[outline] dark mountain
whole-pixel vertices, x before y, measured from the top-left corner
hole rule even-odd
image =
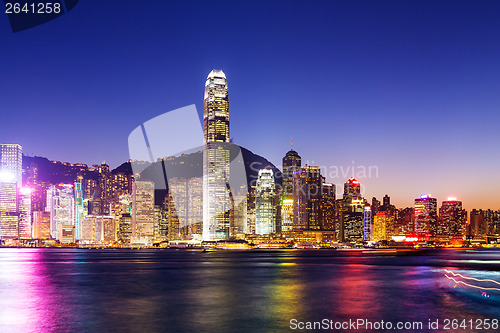
[[[78,175],[82,175],[86,179],[98,179],[98,172],[84,164],[74,164],[63,162],[51,161],[44,157],[23,155],[23,168],[24,172],[23,177],[23,182],[25,182],[29,179],[33,178],[36,174],[38,182],[43,182],[52,184],[63,183],[73,183],[76,179]]]
[[[23,168],[25,171],[24,179],[26,180],[33,177],[36,169],[37,177],[37,182],[44,182],[53,184],[60,183],[71,183],[75,181],[78,175],[82,175],[85,179],[98,179],[99,174],[95,169],[84,164],[74,164],[63,162],[51,161],[43,157],[33,156],[23,156]],[[244,162],[247,178],[247,182],[249,186],[255,185],[258,175],[259,169],[268,168],[272,169],[275,175],[275,180],[278,185],[281,185],[282,179],[281,171],[265,158],[254,153],[247,149],[233,145],[233,149],[231,149],[231,160],[236,158],[240,148]],[[202,151],[186,154],[173,158],[167,158],[165,161],[165,167],[169,175],[173,174],[177,177],[189,178],[202,176],[202,166],[203,160]],[[141,173],[141,177],[152,180],[156,182],[163,180],[163,168],[161,163],[154,163]],[[123,173],[128,175],[133,173],[131,163],[125,162],[110,172],[114,174]],[[159,190],[157,193],[157,203],[161,203],[166,193],[166,190]]]

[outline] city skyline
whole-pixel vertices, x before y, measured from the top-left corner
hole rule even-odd
[[[257,178],[252,181],[253,162],[243,157],[239,146],[234,145],[230,137],[230,121],[228,83],[225,73],[219,69],[213,69],[207,76],[204,93],[203,146],[202,151],[170,156],[157,155],[156,163],[151,153],[147,161],[139,160],[130,161],[130,165],[116,172],[104,163],[92,167],[39,160],[24,164],[21,144],[0,144],[0,238],[11,244],[41,242],[87,246],[106,244],[110,246],[157,246],[163,244],[174,245],[187,241],[198,245],[230,241],[239,242],[237,247],[268,246],[303,246],[304,240],[312,246],[332,246],[333,242],[357,246],[386,246],[388,242],[400,242],[438,246],[461,246],[473,243],[497,244],[500,227],[500,211],[472,209],[469,215],[463,208],[463,202],[455,197],[448,197],[438,210],[438,199],[427,193],[415,199],[413,207],[398,208],[391,203],[391,197],[386,194],[381,201],[375,197],[367,198],[362,183],[354,177],[355,164],[352,165],[352,176],[341,186],[327,182],[327,177],[339,178],[338,170],[324,166],[302,165],[302,158],[294,149],[292,140],[290,149],[282,158],[282,175],[276,175],[273,171],[276,167],[264,159],[265,163],[259,162]],[[186,173],[180,177],[173,172],[170,164],[191,168],[200,163],[202,176]],[[150,120],[165,125],[164,119],[176,119],[166,124],[172,128],[185,126],[183,118],[156,118]],[[372,166],[357,171],[357,177],[372,177],[372,168],[378,178],[378,167]],[[195,107],[175,110],[171,113],[190,112],[196,117]],[[133,164],[151,164],[146,169],[134,170]],[[63,175],[73,183],[63,184],[58,176]],[[168,183],[167,193],[154,193]],[[49,220],[33,212],[49,212]],[[65,165],[70,168],[57,170],[56,164]],[[156,144],[148,145],[147,150],[157,150]],[[189,163],[175,160],[193,158]],[[35,235],[43,235],[43,239],[31,239]],[[173,146],[180,144],[176,141],[167,143]],[[45,174],[56,177],[48,181]],[[349,174],[342,169],[342,178]],[[42,161],[48,165],[38,165]]]
[[[147,119],[194,102],[201,114],[200,84],[212,68],[222,68],[229,77],[232,114],[231,124],[235,142],[265,157],[278,167],[292,136],[304,164],[342,167],[357,166],[377,166],[379,176],[360,180],[366,188],[365,197],[390,195],[397,206],[410,208],[415,197],[429,192],[441,202],[450,196],[461,198],[467,211],[473,208],[497,209],[500,204],[500,180],[497,176],[500,160],[495,151],[500,135],[494,128],[499,119],[498,69],[496,65],[500,50],[495,33],[500,27],[495,15],[498,3],[485,1],[481,7],[465,2],[446,3],[415,2],[415,6],[388,1],[387,5],[364,2],[362,6],[344,2],[325,4],[328,8],[306,6],[294,1],[286,8],[270,3],[250,5],[195,4],[154,4],[137,11],[125,5],[119,9],[103,3],[99,14],[88,4],[83,3],[62,18],[25,32],[0,36],[9,52],[2,55],[3,62],[12,64],[4,73],[3,97],[0,106],[5,111],[0,129],[0,142],[22,144],[26,154],[75,163],[98,164],[105,159],[113,168],[128,159],[126,139],[131,130]],[[220,38],[221,50],[211,47],[212,40],[202,38],[205,26],[225,32]],[[39,68],[38,62],[26,63],[22,54],[37,54],[45,69]],[[135,17],[135,23],[121,31],[122,20]],[[93,41],[89,36],[101,32],[106,43]],[[347,178],[331,179],[326,175],[326,181],[341,185]],[[113,10],[121,10],[123,15],[112,15],[113,26],[108,25]],[[219,22],[209,19],[217,13],[225,18]],[[21,91],[30,91],[30,99],[21,98]],[[42,44],[47,53],[36,52]]]

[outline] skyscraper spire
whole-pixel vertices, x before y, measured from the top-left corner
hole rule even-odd
[[[293,137],[291,137],[291,150],[293,150]]]

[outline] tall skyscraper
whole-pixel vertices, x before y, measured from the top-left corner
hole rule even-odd
[[[322,230],[335,230],[336,216],[336,204],[335,185],[328,183],[323,183],[321,189],[320,211],[321,215],[321,221],[320,225]]]
[[[136,243],[151,244],[154,236],[154,192],[155,186],[154,182],[146,180],[136,180],[133,185],[132,202],[132,243]]]
[[[38,239],[49,239],[50,237],[50,214],[49,212],[41,211],[36,211],[34,212],[33,213],[33,238]]]
[[[363,219],[364,223],[363,230],[363,241],[367,241],[371,240],[373,229],[373,223],[371,207],[369,206],[365,206],[364,209],[364,215]]]
[[[31,202],[32,190],[26,187],[22,187],[19,191],[18,209],[19,213],[19,238],[24,239],[29,239],[33,238],[32,231],[32,220],[31,216],[32,208]]]
[[[82,183],[78,182],[77,182],[73,185],[75,186],[74,190],[75,200],[74,198],[75,204],[75,239],[79,241],[82,237],[82,226],[83,220],[85,216],[83,200]]]
[[[457,200],[456,198],[448,198],[448,200],[442,202],[442,205],[439,211],[440,212],[439,221],[437,229],[437,235],[444,235],[454,237],[462,237],[464,233],[465,222],[467,218],[467,214],[465,210],[462,209],[462,202]]]
[[[344,185],[344,192],[343,197],[344,201],[350,201],[354,199],[359,199],[361,198],[361,194],[360,185],[359,181],[354,178],[349,178]]]
[[[436,235],[437,219],[437,199],[433,198],[429,195],[423,195],[419,198],[415,199],[415,232],[420,235],[432,236]]]
[[[394,233],[394,216],[389,212],[385,211],[381,211],[375,215],[374,219],[373,232],[372,240],[377,241],[387,240],[387,241],[391,240]]]
[[[256,188],[256,219],[255,226],[256,234],[264,235],[276,232],[276,223],[275,200],[275,184],[273,172],[271,169],[263,169],[259,170]]]
[[[0,181],[3,181],[11,183],[15,183],[18,187],[22,186],[22,147],[18,144],[0,144]]]
[[[301,168],[301,158],[295,150],[293,150],[293,141],[292,143],[291,150],[286,153],[282,160],[283,168],[282,166],[283,172],[282,185],[283,189],[282,194],[284,198],[288,199],[293,197],[293,176],[295,172]]]
[[[18,232],[19,227],[18,204],[18,196],[19,190],[22,185],[22,147],[17,144],[0,144],[0,238],[15,238],[19,236]]]
[[[316,166],[310,166],[306,165],[294,173],[294,194],[293,198],[294,202],[294,229],[299,230],[317,230],[321,229],[321,213],[320,209],[322,194],[322,187],[324,180],[320,173],[320,168]]]
[[[60,239],[59,232],[61,230],[61,226],[70,226],[74,226],[75,216],[74,193],[74,189],[72,184],[59,184],[50,186],[47,192],[47,205],[46,209],[50,214],[50,229],[52,238],[56,239]],[[66,230],[66,227],[63,229]]]
[[[228,189],[229,173],[230,151],[228,145],[230,141],[229,130],[229,112],[228,89],[226,77],[223,71],[214,69],[209,74],[205,83],[204,104],[204,119],[203,123],[204,131],[203,164],[203,240],[227,239],[230,235],[230,211],[231,207],[230,194]]]
[[[301,158],[297,152],[293,148],[293,140],[291,143],[291,148],[282,159],[282,189],[281,193],[282,197],[280,208],[281,222],[281,233],[287,233],[293,231],[294,207],[294,173],[301,168]]]
[[[342,202],[341,225],[342,233],[342,240],[348,242],[362,241],[364,237],[365,213],[364,208],[366,205],[361,195],[361,189],[359,181],[354,178],[349,178],[344,185],[344,190]]]

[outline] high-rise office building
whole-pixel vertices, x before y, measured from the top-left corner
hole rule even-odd
[[[363,230],[363,241],[367,241],[371,240],[373,229],[373,221],[371,208],[370,206],[366,206],[365,205],[364,210],[363,225],[364,223]]]
[[[32,189],[25,187],[19,189],[18,211],[19,213],[19,239],[29,239],[33,238],[32,233],[31,203]]]
[[[319,167],[306,165],[294,173],[294,194],[293,198],[294,204],[294,230],[317,230],[321,229],[321,214],[320,207],[322,195],[322,186],[324,179],[321,175]]]
[[[226,77],[223,71],[214,69],[209,74],[205,83],[204,104],[204,118],[203,122],[204,132],[203,163],[203,239],[207,240],[226,239],[230,237],[230,211],[231,207],[230,194],[228,189],[229,173],[230,151],[228,145],[230,141],[229,130],[229,112],[228,89]]]
[[[16,183],[0,182],[0,236],[2,239],[11,238],[18,238],[18,219],[17,198],[18,188]]]
[[[91,215],[86,215],[82,223],[82,236],[81,241],[87,242],[90,243],[94,243],[96,240],[96,224],[97,216]]]
[[[122,213],[119,219],[118,226],[118,233],[117,237],[120,242],[125,244],[130,242],[132,234],[132,217],[130,213]]]
[[[365,207],[366,205],[361,195],[361,186],[359,181],[354,178],[349,178],[344,185],[344,190],[342,202],[341,217],[342,240],[346,242],[350,242],[363,241],[364,236],[365,214]]]
[[[22,147],[18,144],[0,144],[0,181],[5,182],[11,183],[15,183],[18,187],[22,186]]]
[[[51,237],[50,234],[50,214],[49,212],[41,211],[37,211],[33,212],[33,238],[38,239],[48,239]]]
[[[491,216],[492,210],[474,209],[470,213],[470,219],[466,234],[467,237],[481,236],[485,236],[490,234],[489,229],[489,225],[491,225]]]
[[[97,189],[96,189],[88,203],[88,214],[98,216],[103,214],[103,208],[101,195],[99,190]]]
[[[60,239],[59,232],[61,230],[60,226],[74,226],[75,218],[74,192],[74,188],[72,184],[58,184],[50,186],[47,192],[47,205],[46,210],[50,212],[51,220],[51,236],[55,239]],[[70,228],[64,227],[65,233]]]
[[[415,213],[414,215],[415,209],[412,207],[406,207],[408,208],[399,209],[395,210],[395,218],[394,227],[396,235],[415,235]]]
[[[19,235],[18,197],[19,189],[22,185],[22,147],[17,144],[0,144],[0,237],[4,239],[9,238],[17,238]]]
[[[353,199],[360,199],[361,197],[361,186],[359,181],[354,178],[349,178],[344,185],[344,190],[343,199],[346,201],[350,201]]]
[[[285,234],[290,232],[293,231],[293,199],[289,199],[283,198],[281,202],[281,233]]]
[[[342,219],[343,241],[348,242],[352,242],[363,241],[364,235],[365,213],[365,203],[363,199],[353,199],[349,202],[345,201],[343,202]]]
[[[83,220],[85,216],[83,198],[82,183],[78,182],[77,181],[74,185],[74,190],[75,200],[74,198],[75,206],[75,239],[79,241],[82,237],[82,226]]]
[[[259,170],[256,188],[256,215],[255,226],[256,234],[264,235],[276,232],[276,223],[275,200],[276,191],[273,171],[270,169],[263,169]]]
[[[294,173],[301,168],[301,158],[297,152],[293,148],[293,142],[292,145],[291,150],[286,153],[282,160],[283,177],[282,178],[282,194],[284,198],[289,199],[293,197],[293,183],[294,185],[293,177]]]
[[[432,236],[436,236],[437,220],[437,199],[433,198],[429,195],[423,195],[419,198],[415,199],[415,232],[419,235]]]
[[[389,212],[385,211],[381,211],[375,215],[374,219],[373,230],[373,235],[371,240],[376,241],[383,241],[383,240],[387,241],[391,240],[394,235],[394,216]]]
[[[136,180],[133,185],[132,196],[132,243],[150,244],[153,240],[154,234],[154,192],[155,186],[154,182],[146,180]]]
[[[456,198],[448,198],[448,201],[443,201],[439,211],[439,221],[437,229],[437,234],[442,235],[454,237],[462,237],[464,233],[465,222],[467,218],[467,214],[465,210],[462,209],[462,202],[457,200]]]
[[[321,218],[320,216],[321,221],[320,226],[321,230],[335,230],[336,218],[336,202],[335,185],[328,183],[323,183],[321,190],[320,210]]]

